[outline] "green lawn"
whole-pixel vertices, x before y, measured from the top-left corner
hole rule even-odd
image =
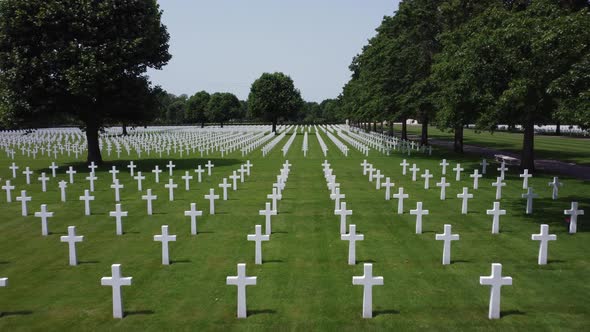
[[[590,213],[589,184],[566,178],[558,200],[552,201],[547,175],[538,175],[530,181],[539,196],[533,216],[524,216],[521,182],[513,169],[508,175],[501,206],[509,212],[501,220],[501,234],[491,235],[491,218],[484,211],[492,208],[495,192],[491,186],[495,173],[480,179],[480,187],[469,204],[469,215],[460,215],[461,202],[455,195],[472,182],[465,175],[459,185],[450,174],[446,201],[440,201],[438,187],[424,191],[422,181],[412,182],[410,176],[401,176],[400,155],[384,156],[372,151],[368,159],[395,182],[410,194],[404,215],[396,215],[397,200],[384,201],[384,194],[362,175],[360,164],[365,157],[353,150],[348,159],[342,156],[326,135],[322,135],[331,151],[327,154],[353,215],[350,219],[366,239],[357,243],[357,265],[347,266],[348,243],[340,240],[339,217],[333,215],[334,203],[330,199],[320,164],[324,159],[315,135],[311,135],[307,159],[301,154],[302,135],[298,135],[287,156],[293,167],[279,207],[280,214],[274,218],[272,240],[263,244],[264,265],[254,266],[254,244],[245,240],[257,224],[264,224],[264,216],[258,216],[284,159],[280,150],[287,137],[264,159],[259,150],[244,159],[237,153],[227,157],[143,159],[137,163],[145,174],[157,163],[162,168],[171,159],[177,164],[174,177],[179,186],[171,203],[164,185],[168,178],[167,174],[155,185],[151,172],[143,185],[158,194],[153,216],[146,216],[146,205],[126,169],[118,175],[124,185],[122,206],[131,215],[123,220],[124,236],[116,236],[114,218],[108,216],[114,205],[109,162],[99,170],[91,216],[85,218],[83,204],[78,198],[87,187],[86,174],[77,173],[75,184],[68,187],[68,202],[60,203],[57,182],[67,177],[62,166],[58,178],[50,181],[48,193],[41,193],[37,176],[52,161],[46,158],[33,161],[17,158],[19,166],[30,165],[36,171],[33,184],[26,186],[21,175],[15,182],[18,190],[25,187],[34,200],[29,203],[29,213],[37,211],[42,202],[55,214],[49,221],[50,236],[42,238],[39,217],[20,217],[20,202],[6,203],[1,194],[0,251],[0,277],[9,277],[9,287],[0,288],[0,331],[117,330],[121,331],[204,330],[331,330],[488,330],[492,331],[590,330],[590,216],[580,216],[579,233],[569,236],[563,212],[574,199]],[[203,197],[210,187],[215,187],[246,159],[253,161],[252,174],[227,201],[217,201],[215,216],[208,216],[208,203]],[[502,320],[487,320],[489,287],[479,285],[479,276],[489,275],[492,262],[503,263],[505,275],[513,277],[513,286],[502,288]],[[123,288],[125,319],[112,319],[110,287],[100,286],[100,277],[109,276],[112,263],[121,263],[123,276],[133,276],[133,285]],[[361,319],[362,287],[352,285],[352,276],[363,275],[363,262],[372,262],[375,275],[383,276],[386,284],[374,288],[374,319]],[[258,277],[258,285],[247,287],[249,318],[240,321],[236,317],[236,287],[224,285],[226,276],[236,275],[236,263],[247,263],[247,275]],[[558,238],[549,245],[549,265],[537,266],[538,242],[530,240],[544,222]],[[452,245],[452,265],[441,266],[442,242],[434,240],[435,233],[441,233],[446,222],[462,237]],[[58,241],[70,225],[77,225],[77,233],[86,237],[77,247],[80,266],[68,266],[67,245]],[[191,190],[186,192],[180,176],[209,159],[215,163],[214,174],[199,185],[194,178]],[[170,245],[171,266],[161,266],[161,244],[152,240],[165,223],[178,240]],[[439,159],[453,157],[448,152],[435,150],[431,158],[413,154],[410,161],[440,177]],[[431,213],[424,217],[423,235],[414,234],[414,217],[407,212],[420,200]],[[189,218],[182,215],[193,201],[206,215],[199,220],[199,235],[191,237]],[[11,176],[5,154],[0,157],[0,178]],[[478,162],[463,156],[460,162],[470,171]],[[83,171],[80,162],[65,159],[60,165],[76,164],[77,171]],[[121,170],[127,162],[116,162]]]
[[[585,165],[590,165],[590,138],[576,138],[564,136],[559,136],[537,135],[535,138],[535,148],[536,158],[541,159],[551,159],[565,161]],[[464,144],[481,146],[520,153],[522,146],[523,133],[493,132],[477,132],[471,129],[465,129],[464,134]],[[444,132],[434,127],[429,127],[429,137],[434,139],[449,140],[453,140],[453,132]],[[420,135],[421,130],[421,126],[415,125],[408,125],[408,134]],[[401,125],[396,125],[394,128],[398,133],[401,132]]]

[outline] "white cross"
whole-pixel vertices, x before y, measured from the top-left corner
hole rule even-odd
[[[398,204],[397,213],[399,214],[403,214],[404,205],[403,204],[404,199],[409,198],[409,196],[408,194],[404,194],[404,189],[405,188],[401,187],[398,189],[398,193],[393,195],[393,197],[398,199]]]
[[[239,177],[236,171],[233,171],[232,175],[229,176],[229,177],[232,181],[232,187],[233,191],[236,191],[237,189],[237,180]]]
[[[237,266],[237,276],[228,276],[226,279],[226,285],[233,285],[237,286],[237,318],[247,318],[246,293],[246,286],[252,285],[256,285],[257,277],[250,277],[246,276],[246,264],[240,262]]]
[[[6,198],[8,203],[12,202],[12,200],[11,191],[17,187],[11,185],[11,181],[9,180],[7,180],[4,186],[1,187],[2,189],[6,191]]]
[[[76,242],[82,242],[84,238],[84,236],[77,236],[75,231],[76,227],[74,226],[68,226],[68,235],[66,236],[61,236],[60,239],[61,242],[66,242],[68,243],[69,251],[69,265],[72,266],[76,266],[77,264],[76,246]]]
[[[255,228],[255,234],[248,234],[247,236],[247,240],[250,241],[254,241],[255,243],[255,264],[258,265],[262,264],[262,252],[261,247],[262,241],[269,241],[270,237],[269,235],[264,235],[262,234],[261,225],[256,225]]]
[[[468,188],[467,187],[463,187],[463,190],[461,194],[457,194],[457,198],[461,198],[462,200],[462,214],[467,214],[468,210],[468,200],[472,198],[473,198],[473,194],[469,194],[468,192]]]
[[[405,175],[406,175],[407,171],[407,166],[409,166],[409,163],[406,162],[406,158],[405,160],[404,158],[402,163],[400,163],[400,166],[402,166],[402,174]]]
[[[371,263],[364,263],[364,274],[361,276],[353,276],[352,281],[352,285],[359,285],[363,286],[363,318],[372,318],[372,286],[384,285],[384,280],[382,276],[376,277],[373,276],[373,271]]]
[[[111,267],[112,273],[112,277],[101,277],[101,286],[112,286],[113,314],[113,318],[123,318],[123,308],[121,290],[121,286],[128,286],[132,284],[132,277],[122,277],[120,270],[121,264],[113,264]]]
[[[253,165],[254,167],[254,165],[250,163],[250,160],[246,160],[248,161],[244,164],[247,168],[247,175],[250,176],[250,169]]]
[[[245,179],[246,168],[245,170],[244,165],[241,165],[239,169],[237,170],[240,174],[240,182],[243,183]]]
[[[133,161],[129,161],[131,162],[127,165],[127,169],[128,168],[130,169],[130,173],[131,177],[134,177],[134,169],[138,166],[134,165]]]
[[[451,241],[458,240],[460,238],[458,234],[452,234],[452,226],[449,224],[444,224],[444,234],[435,234],[435,240],[440,240],[444,241],[443,244],[443,252],[442,265],[446,265],[450,264],[451,258]]]
[[[55,178],[56,176],[56,171],[59,167],[54,163],[56,162],[52,162],[50,167],[49,165],[50,170],[51,168],[52,173],[52,177]]]
[[[174,165],[172,161],[168,161],[170,162],[165,166],[168,168],[169,172],[169,176],[173,176],[173,169],[177,166],[175,165]]]
[[[168,184],[166,184],[163,186],[169,190],[169,201],[173,201],[174,199],[174,189],[178,187],[179,186],[172,181],[174,180],[170,178]]]
[[[340,188],[335,188],[335,190],[334,194],[332,194],[331,193],[330,198],[335,201],[335,206],[334,208],[335,210],[339,208],[340,204],[340,199],[341,199],[345,198],[345,194],[340,194]]]
[[[154,237],[154,241],[163,243],[162,244],[162,264],[164,265],[168,265],[170,264],[169,255],[169,242],[173,242],[176,241],[176,235],[169,235],[168,232],[168,225],[162,225],[161,228],[161,232],[163,232],[159,235],[155,235]]]
[[[558,177],[553,177],[553,181],[548,183],[548,185],[552,187],[552,199],[555,200],[558,198],[558,193],[559,187],[563,185],[563,183],[559,182],[559,181]]]
[[[115,179],[113,184],[109,187],[115,190],[115,201],[118,202],[120,201],[120,189],[124,188],[124,185],[120,184],[118,179]]]
[[[499,228],[500,216],[502,215],[506,215],[506,210],[501,210],[500,207],[500,202],[494,202],[493,205],[493,209],[491,210],[486,210],[486,214],[489,215],[493,215],[492,230],[492,234],[498,234],[499,232]]]
[[[426,169],[424,174],[421,175],[422,178],[424,178],[424,189],[429,189],[429,182],[430,178],[434,178],[433,177],[432,173],[431,175],[428,169]]]
[[[185,175],[181,177],[184,181],[185,179],[185,190],[188,191],[190,190],[190,180],[194,179],[193,178],[190,174],[189,171],[185,171]]]
[[[523,178],[523,189],[527,189],[528,187],[528,179],[532,177],[532,176],[533,175],[528,173],[528,169],[524,169],[523,174],[518,175],[522,178]]]
[[[485,175],[487,171],[487,166],[488,164],[486,159],[484,158],[480,164],[482,167],[482,174],[484,174]]]
[[[202,211],[200,211],[196,210],[196,203],[191,203],[190,206],[190,210],[188,211],[184,211],[184,215],[186,216],[190,216],[191,220],[191,234],[193,235],[197,235],[197,218],[195,217],[199,217],[202,216]]]
[[[97,164],[96,166],[93,160],[90,165],[87,167],[90,169],[90,173],[94,173],[96,168],[98,168]]]
[[[31,201],[32,197],[28,196],[26,196],[26,190],[21,190],[21,196],[16,197],[17,202],[18,201],[21,201],[21,212],[22,216],[27,216],[27,201]]]
[[[564,214],[566,215],[570,215],[570,219],[569,232],[571,234],[573,234],[577,232],[577,217],[580,215],[584,215],[584,210],[578,210],[578,202],[571,202],[571,209],[569,210],[564,210]]]
[[[503,161],[502,160],[501,167],[496,169],[499,171],[500,171],[500,176],[503,181],[505,177],[505,171],[509,170],[508,169],[505,165],[505,162]]]
[[[450,187],[450,183],[447,183],[445,177],[441,177],[441,182],[435,183],[437,184],[435,185],[440,187],[440,200],[445,200],[446,198],[446,187]]]
[[[497,181],[493,183],[492,182],[492,186],[496,187],[496,198],[494,199],[498,200],[501,199],[502,187],[507,185],[506,184],[505,182],[502,182],[502,178],[501,177],[497,177]]]
[[[38,179],[42,184],[42,192],[46,192],[46,184],[47,182],[50,178],[46,176],[44,172],[42,172],[40,177]]]
[[[197,173],[198,177],[197,179],[200,184],[202,181],[202,173],[204,173],[204,169],[201,168],[201,165],[198,165],[198,168],[194,170]]]
[[[490,276],[480,276],[480,285],[487,285],[491,286],[491,289],[489,305],[489,311],[488,315],[489,319],[496,319],[500,318],[500,310],[501,286],[512,285],[512,277],[502,277],[502,264],[496,263],[492,263],[492,272]]]
[[[162,170],[160,170],[158,165],[156,165],[154,169],[153,171],[152,169],[152,173],[156,174],[155,175],[155,182],[158,183],[159,183],[159,174],[162,173]]]
[[[142,200],[146,200],[147,202],[147,213],[148,215],[152,215],[152,201],[157,199],[157,197],[156,195],[152,195],[152,191],[151,189],[147,189],[147,193],[146,195],[142,195]]]
[[[87,188],[85,191],[84,189],[84,196],[80,196],[79,199],[79,200],[83,200],[85,205],[85,215],[87,216],[91,214],[90,205],[90,201],[94,200],[95,198],[94,196],[90,196],[89,191]]]
[[[477,169],[475,169],[472,175],[469,176],[472,178],[473,178],[473,189],[478,189],[478,181],[482,176],[483,175],[479,174],[479,170]]]
[[[60,188],[60,197],[62,202],[66,202],[66,195],[67,181],[66,181],[63,180],[58,183],[58,187]]]
[[[540,241],[540,245],[538,259],[538,264],[543,265],[547,264],[547,259],[548,241],[552,241],[556,240],[556,234],[548,234],[549,226],[543,223],[540,227],[540,234],[532,234],[532,240]]]
[[[381,187],[381,179],[385,177],[385,175],[380,173],[382,172],[379,170],[377,170],[376,175],[375,173],[374,177],[376,180],[376,190],[379,190]]]
[[[208,200],[209,200],[210,205],[210,209],[209,213],[212,215],[216,214],[215,213],[215,200],[218,199],[219,199],[219,195],[215,195],[214,190],[213,188],[210,188],[209,194],[204,195],[204,198]]]
[[[538,195],[533,193],[533,189],[532,187],[528,187],[527,192],[526,194],[521,194],[522,198],[526,198],[527,200],[526,210],[526,214],[532,214],[533,212],[533,199],[538,197]]]
[[[122,217],[126,217],[128,216],[128,212],[126,211],[122,211],[121,208],[121,204],[116,204],[115,207],[115,211],[110,211],[108,216],[115,217],[116,223],[116,233],[117,235],[121,235],[123,234],[122,223]]]
[[[90,182],[90,191],[93,192],[94,192],[94,180],[95,180],[99,179],[95,176],[95,173],[91,172],[88,177],[84,178]]]
[[[26,184],[30,184],[30,175],[34,174],[32,173],[34,172],[30,171],[29,167],[27,167],[26,166],[25,171],[21,172],[25,175],[26,179]]]
[[[277,215],[278,213],[277,204],[277,200],[281,200],[282,199],[282,195],[277,193],[277,188],[273,188],[272,190],[272,194],[268,194],[267,197],[267,199],[271,199],[272,201],[272,210],[273,210],[277,211]]]
[[[374,169],[372,164],[370,164],[368,170],[369,181],[372,182],[373,180],[373,174],[374,176],[373,172],[376,171],[375,167]]]
[[[367,167],[369,164],[365,158],[362,163],[359,165],[363,167],[363,175],[366,175]],[[323,163],[322,166],[324,166]]]
[[[346,210],[346,202],[341,202],[340,205],[340,209],[338,209],[334,210],[334,214],[340,216],[340,234],[346,234],[346,222],[347,216],[349,216],[353,214],[353,210]]]
[[[271,209],[271,203],[266,201],[265,206],[265,210],[259,210],[259,215],[264,215],[265,217],[265,224],[266,228],[265,229],[265,234],[269,236],[272,232],[271,231],[271,216],[276,215],[277,215],[277,211]]]
[[[133,178],[138,181],[137,182],[138,191],[142,191],[142,180],[146,179],[144,175],[143,177],[141,171],[138,171],[136,176]]]
[[[116,167],[117,166],[112,166],[112,169],[109,171],[108,171],[112,176],[112,182],[114,183],[117,179],[117,175],[119,172]]]
[[[72,184],[74,183],[74,179],[73,175],[77,173],[73,168],[72,166],[69,166],[69,170],[65,172],[69,175],[69,180],[70,184]]]
[[[461,176],[461,172],[465,169],[463,168],[461,168],[461,164],[459,163],[457,163],[455,168],[451,169],[456,172],[456,181],[460,181]]]
[[[446,175],[446,168],[449,164],[446,159],[443,159],[441,163],[438,164],[441,166],[442,166],[442,175]]]
[[[40,212],[36,212],[34,213],[35,217],[37,217],[41,218],[42,230],[42,235],[44,236],[48,236],[47,218],[53,217],[53,212],[49,212],[48,213],[46,204],[42,204],[41,206],[41,210]]]
[[[415,164],[414,163],[411,169],[410,167],[410,171],[412,172],[412,181],[416,181],[417,180],[417,176],[416,176],[418,171],[421,169],[416,167],[418,166]]]
[[[233,185],[227,182],[227,178],[223,178],[223,182],[217,186],[221,188],[222,188],[223,192],[223,200],[227,200],[228,198],[228,193],[227,195],[228,190],[227,189]]]
[[[348,262],[349,265],[356,265],[356,241],[364,241],[364,234],[356,234],[356,225],[350,223],[349,228],[349,234],[341,234],[341,240],[349,241]]]
[[[12,169],[12,177],[15,178],[16,178],[16,170],[20,168],[13,162],[9,168],[11,171]]]
[[[416,234],[421,234],[422,232],[422,217],[423,215],[427,215],[429,214],[429,210],[424,210],[422,209],[423,203],[421,202],[417,202],[417,206],[415,210],[410,210],[410,215],[416,215],[416,221],[415,230]]]
[[[385,193],[385,200],[390,200],[391,196],[391,187],[395,186],[395,184],[394,183],[390,181],[390,177],[386,177],[385,181],[382,183],[381,184],[382,189],[384,187],[386,188]]]
[[[207,164],[205,166],[208,170],[208,176],[211,176],[211,170],[214,166],[215,165],[211,163],[211,160],[208,160]]]

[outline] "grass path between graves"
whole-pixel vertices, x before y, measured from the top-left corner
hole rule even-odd
[[[339,224],[322,172],[323,156],[314,133],[308,137],[310,150],[306,159],[301,152],[303,135],[298,135],[285,158],[280,151],[289,137],[284,138],[265,159],[259,150],[244,158],[237,152],[223,158],[181,158],[177,155],[158,159],[143,158],[136,163],[147,177],[140,194],[123,161],[113,162],[121,169],[122,207],[130,216],[123,219],[124,236],[116,236],[114,219],[108,216],[115,203],[111,184],[110,161],[99,169],[91,217],[86,217],[79,197],[87,187],[87,171],[77,160],[61,160],[60,166],[76,164],[76,184],[68,186],[68,202],[60,203],[57,182],[67,176],[60,167],[58,178],[50,180],[46,194],[36,179],[52,162],[45,157],[33,161],[17,158],[19,166],[30,165],[35,172],[33,184],[26,185],[22,176],[12,182],[18,187],[13,197],[23,188],[33,197],[28,213],[38,211],[42,202],[55,214],[49,221],[50,236],[42,238],[39,217],[20,217],[20,202],[0,202],[0,277],[9,277],[9,287],[0,289],[0,331],[82,331],[243,330],[336,331],[383,330],[424,331],[487,330],[491,331],[584,330],[590,329],[590,223],[587,216],[580,217],[577,235],[569,235],[563,212],[574,199],[590,213],[589,184],[564,177],[558,201],[550,199],[549,175],[537,174],[529,181],[539,195],[531,217],[524,214],[521,183],[515,170],[509,171],[500,204],[509,213],[501,218],[501,234],[491,235],[491,216],[484,215],[494,200],[495,170],[480,180],[480,186],[469,203],[469,215],[460,215],[461,201],[455,197],[464,186],[472,187],[468,174],[476,167],[478,160],[435,150],[432,156],[415,155],[402,157],[435,174],[429,190],[423,189],[423,182],[401,174],[401,155],[384,156],[372,150],[368,158],[353,149],[347,159],[322,132],[322,137],[329,148],[328,157],[352,215],[349,219],[366,238],[357,243],[357,265],[347,266],[348,242],[340,241]],[[258,215],[286,158],[293,165],[273,227],[272,240],[263,243],[263,265],[254,265],[254,243],[245,240],[257,224],[264,224],[264,217]],[[487,320],[489,287],[479,286],[479,276],[489,275],[492,262],[503,263],[503,274],[513,277],[514,285],[502,289],[502,320]],[[221,194],[217,184],[248,159],[253,163],[252,173],[236,192],[229,191],[229,201],[216,201],[216,215],[208,215],[208,202],[202,197],[212,186]],[[391,191],[403,186],[408,195],[403,216],[396,213],[397,200],[384,201],[384,190],[377,191],[363,174],[360,164],[365,158],[397,184]],[[112,319],[110,287],[99,286],[101,277],[110,275],[110,264],[121,263],[123,276],[133,276],[133,285],[123,288],[125,319]],[[362,276],[364,262],[372,262],[375,275],[383,276],[386,284],[374,288],[374,319],[361,319],[362,287],[352,285],[352,276]],[[258,276],[258,284],[247,288],[248,319],[236,320],[236,287],[224,285],[226,276],[236,275],[236,263],[246,263],[248,276]],[[438,187],[441,157],[460,162],[466,170],[459,184],[448,173],[447,201],[440,201]],[[545,222],[558,239],[549,244],[549,265],[537,266],[538,242],[529,239]],[[86,237],[78,246],[79,266],[68,267],[67,245],[58,241],[70,225],[77,225],[77,233]],[[462,239],[452,243],[452,265],[441,266],[442,242],[433,240],[447,222]],[[179,185],[173,202],[168,202],[167,173],[162,173],[159,185],[150,171],[157,163],[162,169],[171,158],[177,166],[173,178]],[[152,240],[165,223],[178,240],[170,245],[171,266],[161,266],[161,244]],[[407,214],[420,200],[431,213],[424,217],[423,235],[414,234],[414,216]],[[198,222],[199,235],[191,237],[189,218],[182,215],[193,201],[204,214]],[[199,185],[193,169],[211,159],[215,166],[211,177],[205,176]],[[152,217],[146,215],[146,203],[139,198],[150,187],[158,197]],[[9,160],[0,156],[0,178],[10,177]],[[190,192],[185,191],[182,176],[187,169],[194,175]]]

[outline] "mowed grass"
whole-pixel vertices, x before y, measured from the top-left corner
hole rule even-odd
[[[402,157],[435,174],[430,190],[423,190],[423,182],[401,174],[401,155],[383,156],[374,151],[366,158],[353,149],[346,159],[323,133],[329,148],[328,156],[353,215],[349,219],[366,238],[357,244],[357,265],[347,266],[348,242],[340,240],[338,216],[333,216],[334,202],[330,200],[321,164],[324,159],[314,133],[310,137],[308,158],[301,153],[302,135],[298,135],[286,157],[293,165],[277,216],[273,218],[273,233],[269,242],[263,243],[263,265],[254,265],[254,243],[245,240],[257,224],[264,224],[264,217],[260,215],[284,159],[280,150],[287,137],[264,159],[259,150],[244,159],[237,152],[227,157],[183,158],[175,156],[135,161],[147,178],[140,193],[125,167],[128,161],[115,161],[123,184],[122,207],[130,216],[123,219],[124,236],[115,236],[115,219],[107,215],[115,206],[109,161],[99,170],[91,216],[85,217],[83,203],[77,199],[89,185],[84,178],[89,171],[75,160],[61,160],[60,165],[76,164],[76,183],[68,187],[68,202],[60,203],[57,182],[68,177],[60,167],[58,179],[52,179],[45,194],[36,178],[50,165],[52,159],[27,160],[17,157],[18,166],[30,166],[36,171],[31,186],[19,175],[13,197],[25,188],[34,200],[28,204],[30,215],[44,202],[55,215],[49,221],[50,236],[42,238],[39,217],[20,217],[20,202],[6,203],[1,194],[0,251],[0,277],[9,277],[9,287],[0,289],[0,331],[63,330],[220,330],[383,330],[569,330],[590,329],[590,231],[588,215],[580,217],[577,235],[569,235],[563,212],[575,200],[589,213],[588,183],[566,178],[558,200],[552,201],[548,175],[537,175],[529,181],[540,197],[534,202],[534,215],[526,216],[521,184],[515,169],[508,172],[501,205],[509,213],[501,218],[501,234],[491,235],[491,217],[485,214],[494,201],[495,170],[482,179],[469,204],[469,215],[460,215],[461,201],[455,197],[465,185],[471,188],[472,181],[467,176],[479,161],[470,158],[457,159],[467,170],[458,184],[449,169],[447,201],[439,201],[439,189],[433,185],[440,178],[439,160],[450,155],[436,149],[431,158],[419,154]],[[515,284],[502,289],[502,320],[487,320],[489,287],[479,285],[479,276],[490,274],[491,263],[503,263],[503,275],[512,276]],[[234,192],[230,190],[229,201],[216,201],[216,215],[208,215],[208,202],[202,196],[219,183],[248,158],[254,165],[251,176]],[[384,190],[377,191],[363,174],[360,164],[365,158],[395,182],[394,192],[402,186],[409,195],[403,216],[396,213],[397,200],[384,201]],[[100,277],[109,276],[112,263],[121,263],[123,276],[133,276],[133,286],[123,287],[125,319],[112,319],[111,289],[100,285]],[[352,276],[363,275],[363,262],[373,262],[374,275],[383,276],[386,284],[374,288],[373,319],[361,319],[362,287],[352,285]],[[248,319],[236,319],[236,287],[225,285],[225,276],[236,275],[236,263],[247,263],[247,275],[258,277],[258,285],[247,287]],[[537,266],[538,242],[529,238],[546,222],[558,240],[549,244],[549,265]],[[77,225],[77,233],[86,237],[77,247],[80,266],[68,267],[67,244],[58,241],[70,225]],[[452,243],[452,265],[442,266],[442,242],[433,240],[447,222],[462,239]],[[177,241],[170,244],[171,266],[161,266],[161,244],[152,240],[163,224],[169,225],[171,234],[177,234]],[[175,162],[174,181],[179,184],[174,202],[168,202],[167,173],[162,173],[159,185],[150,171],[157,163],[162,170],[169,159]],[[423,235],[414,234],[415,218],[407,213],[421,200],[430,214],[424,217]],[[182,215],[193,201],[204,214],[198,223],[199,234],[191,237],[189,218]],[[204,176],[204,183],[197,183],[193,169],[211,159],[216,166],[211,177]],[[150,187],[158,197],[152,216],[146,216],[146,203],[139,198]],[[0,161],[0,178],[10,178],[9,161],[3,155]],[[187,169],[194,177],[190,191],[185,191],[182,176]]]
[[[565,136],[535,135],[535,153],[537,159],[542,159],[559,160],[584,165],[590,165],[590,138],[577,138]],[[485,131],[477,131],[470,129],[464,129],[464,144],[480,146],[518,153],[522,150],[523,133],[496,132],[492,133]],[[429,127],[429,138],[451,141],[453,140],[453,132],[442,131],[434,127]],[[408,125],[408,134],[417,135],[421,134],[421,126],[415,125]],[[401,132],[401,124],[394,127],[397,133]]]

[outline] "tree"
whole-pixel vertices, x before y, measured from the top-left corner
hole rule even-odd
[[[5,86],[4,101],[10,115],[1,117],[11,121],[13,125],[38,124],[60,113],[68,114],[80,120],[85,128],[88,144],[88,162],[102,162],[98,139],[99,129],[108,122],[142,118],[144,114],[140,107],[129,109],[136,101],[141,107],[156,101],[157,89],[151,87],[148,79],[145,75],[147,68],[161,69],[171,57],[168,51],[169,36],[165,27],[161,22],[161,12],[156,0],[100,1],[70,0],[12,0],[0,2],[0,85]]]
[[[304,103],[301,97],[299,90],[295,88],[293,80],[288,76],[282,73],[277,72],[275,73],[265,73],[252,84],[248,99],[248,106],[250,111],[253,116],[268,121],[272,122],[272,131],[276,133],[276,128],[277,122],[281,119],[285,119],[294,116],[302,108]]]
[[[223,123],[229,121],[229,120],[238,116],[241,105],[239,100],[234,94],[228,93],[215,93],[211,95],[211,96],[207,106],[206,114],[208,121],[213,122],[220,123],[221,127],[223,127]]]
[[[206,112],[208,103],[210,99],[210,94],[205,91],[200,91],[195,94],[188,99],[187,104],[185,119],[186,123],[201,123],[201,127],[203,128],[206,121],[207,121]]]

